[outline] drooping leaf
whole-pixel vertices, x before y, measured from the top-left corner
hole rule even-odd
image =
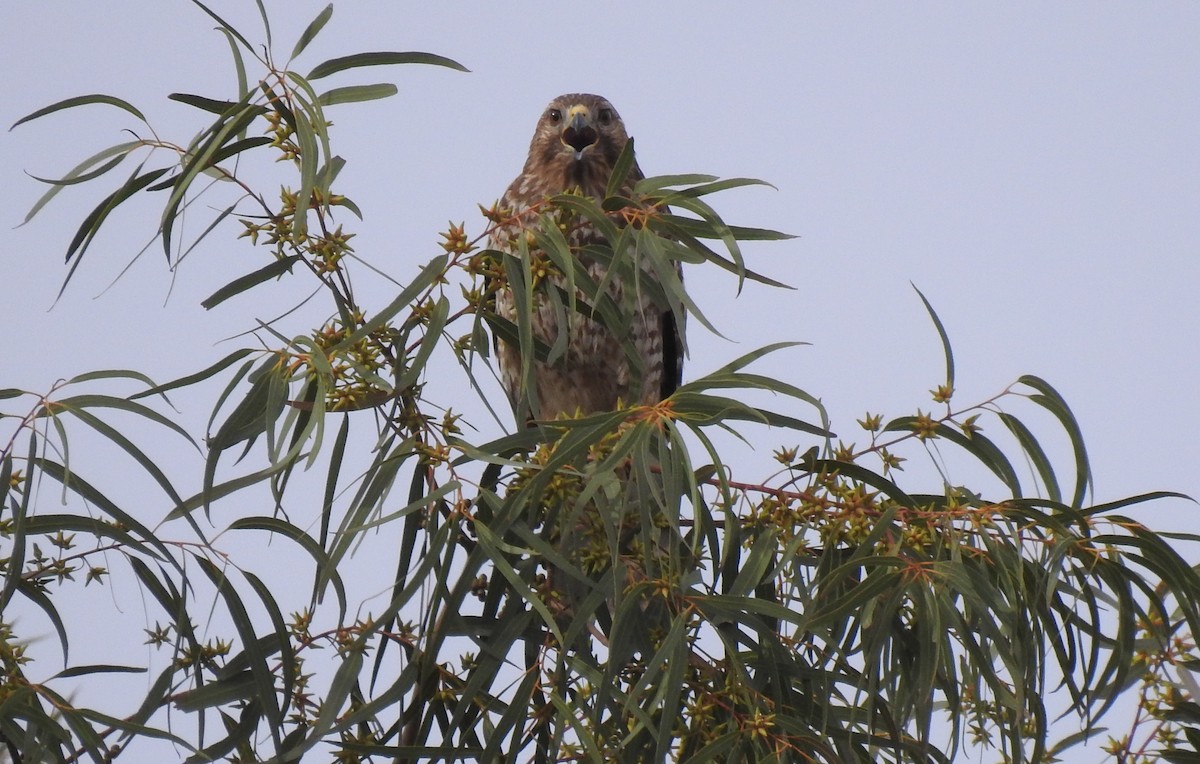
[[[372,52],[351,55],[328,60],[313,68],[307,76],[308,80],[316,80],[344,70],[359,67],[404,64],[425,64],[445,67],[464,72],[470,71],[451,59],[439,55],[419,52]]]
[[[946,378],[946,388],[953,392],[955,383],[955,373],[952,349],[944,326],[926,297],[916,286],[911,285],[921,299],[937,331],[942,343],[945,358]]]
[[[138,109],[122,99],[100,93],[68,98],[37,110],[19,119],[10,126],[10,131],[19,125],[61,110],[92,104],[106,104],[115,106],[133,115],[145,123],[145,117]]]

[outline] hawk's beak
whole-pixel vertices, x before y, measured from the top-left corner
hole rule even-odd
[[[576,105],[569,110],[567,122],[561,133],[560,138],[563,144],[575,150],[575,160],[581,159],[585,149],[597,143],[599,137],[597,132],[591,123],[591,115],[586,106]]]

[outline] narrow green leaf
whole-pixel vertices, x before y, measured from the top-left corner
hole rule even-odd
[[[744,263],[740,263],[722,256],[701,242],[700,238],[721,239],[726,235],[734,236],[733,230],[725,225],[723,229],[717,230],[702,221],[674,216],[662,215],[659,219],[664,225],[658,226],[656,221],[652,221],[651,225],[659,235],[675,237],[692,253],[699,254],[702,258],[743,279],[747,279],[773,287],[791,289],[796,288],[745,267]],[[682,225],[679,221],[689,221],[690,225]],[[778,238],[788,238],[781,233]]]
[[[196,689],[183,692],[172,697],[174,705],[181,710],[192,712],[238,702],[254,697],[256,690],[256,681],[251,671],[247,670],[216,681],[211,681]]]
[[[406,360],[404,370],[397,380],[396,387],[402,390],[415,383],[421,375],[425,374],[428,360],[435,348],[441,344],[443,330],[449,317],[450,305],[449,301],[445,296],[441,296],[433,306],[433,310],[428,316],[422,339],[416,353]]]
[[[143,524],[123,510],[105,495],[77,474],[68,472],[63,465],[45,458],[37,458],[32,461],[42,473],[51,478],[109,516],[115,522],[107,523],[90,517],[46,515],[37,516],[39,521],[51,516],[65,521],[79,523],[79,528],[95,534],[115,538],[139,551],[165,561],[173,560],[166,546]],[[153,554],[146,544],[158,551],[157,555]]]
[[[183,501],[169,480],[159,467],[139,448],[121,432],[84,409],[78,409],[70,411],[74,416],[100,434],[105,437],[135,460],[158,484],[175,504]]]
[[[273,144],[273,139],[267,136],[257,136],[240,140],[226,146],[212,155],[206,168],[214,167],[226,159],[249,150],[261,146]]]
[[[795,235],[769,229],[765,229],[732,225],[726,225],[727,229],[740,241],[775,241],[797,239]],[[659,219],[687,232],[697,238],[719,238],[707,223],[693,218],[674,215],[662,215]]]
[[[208,440],[210,451],[214,453],[225,450],[236,444],[252,439],[265,432],[281,413],[285,402],[273,400],[271,389],[287,372],[276,356],[269,356],[250,376],[252,384],[246,395],[217,431]]]
[[[188,105],[206,112],[221,115],[240,106],[239,102],[214,99],[193,94],[181,93],[171,93],[167,97],[171,100]]]
[[[47,700],[54,706],[57,719],[65,722],[77,740],[79,749],[87,753],[92,760],[99,763],[108,752],[108,748],[97,732],[78,711],[72,703],[47,686],[43,685],[39,687],[39,694],[46,696]]]
[[[1025,375],[1019,378],[1018,382],[1034,389],[1040,394],[1027,396],[1033,401],[1047,410],[1057,418],[1067,433],[1073,448],[1076,465],[1076,483],[1071,505],[1076,508],[1082,508],[1084,499],[1088,491],[1092,489],[1092,478],[1089,461],[1081,430],[1073,413],[1063,397],[1051,386],[1041,378],[1031,375]]]
[[[331,59],[318,65],[308,74],[307,79],[316,80],[344,70],[357,67],[402,64],[425,64],[445,67],[465,72],[470,71],[451,59],[434,54],[419,52],[369,52]]]
[[[46,184],[58,186],[66,186],[73,185],[91,180],[104,174],[118,165],[127,157],[128,153],[123,153],[114,157],[96,169],[73,177],[68,176],[61,179],[48,179],[30,174],[33,179]]]
[[[164,168],[140,174],[140,166],[118,189],[101,201],[83,221],[68,247],[65,259],[69,262],[76,254],[80,259],[110,213],[123,202],[165,174],[168,170]]]
[[[76,708],[79,715],[84,718],[107,729],[118,730],[124,733],[128,737],[142,737],[169,741],[185,750],[192,751],[196,750],[193,745],[180,737],[164,730],[147,726],[143,722],[136,722],[131,719],[121,719],[104,714],[89,708]],[[162,693],[153,692],[146,697],[161,701]]]
[[[311,203],[312,191],[316,186],[318,170],[322,162],[317,140],[319,133],[324,130],[323,116],[315,112],[313,108],[319,108],[319,103],[314,107],[300,100],[304,108],[295,113],[297,124],[296,139],[299,149],[300,175],[300,186],[297,192],[299,208],[307,210]],[[297,227],[303,225],[304,216],[297,213]],[[298,228],[293,231],[297,233],[304,229]]]
[[[663,203],[668,205],[679,202],[685,198],[695,198],[730,189],[748,186],[765,186],[777,190],[772,184],[758,179],[748,178],[729,178],[727,179],[719,179],[685,188],[671,191],[663,197]]]
[[[392,83],[378,83],[367,85],[358,85],[334,88],[321,94],[318,100],[321,105],[326,106],[344,103],[362,102],[383,99],[397,94],[398,88]]]
[[[69,646],[68,633],[64,623],[57,609],[49,596],[45,593],[41,587],[25,582],[18,575],[15,590],[24,596],[41,610],[51,622],[59,639],[64,663],[69,659]],[[18,567],[16,572],[21,573]]]
[[[673,186],[688,186],[713,182],[719,179],[718,176],[703,174],[675,174],[646,177],[635,184],[633,191],[635,195],[651,194]]]
[[[267,44],[267,49],[273,48],[273,44],[272,33],[269,16],[266,10],[263,0],[254,0],[259,11]]]
[[[273,643],[272,648],[279,651],[278,667],[281,683],[277,698],[272,704],[267,704],[268,718],[272,717],[272,707],[277,708],[276,717],[281,720],[287,713],[295,684],[298,676],[296,659],[289,628],[284,619],[275,595],[258,577],[248,571],[242,571],[242,575],[251,585],[267,613],[274,633],[260,640],[260,645],[264,642]],[[266,653],[263,652],[263,663],[269,676],[274,670],[266,663]],[[248,660],[253,660],[255,656],[248,649],[245,654]],[[277,750],[279,746],[278,732],[274,733]]]
[[[1033,465],[1038,474],[1050,500],[1056,502],[1062,502],[1061,492],[1052,466],[1048,457],[1031,431],[1018,418],[1003,412],[998,412],[999,419],[1009,430],[1013,434]]]
[[[294,46],[289,60],[294,59],[300,55],[308,45],[324,27],[332,16],[333,10],[333,6],[331,2],[309,23]]]
[[[218,30],[224,35],[229,46],[234,63],[237,85],[237,89],[239,100],[245,99],[249,90],[244,60],[241,51],[238,46],[236,38],[226,29]]]
[[[439,255],[428,262],[414,280],[386,307],[358,328],[349,336],[341,341],[329,351],[331,355],[356,343],[392,320],[401,310],[412,305],[417,296],[430,286],[444,273],[449,256]]]
[[[976,431],[968,437],[957,429],[939,422],[935,429],[937,436],[961,447],[973,456],[996,475],[1012,493],[1013,498],[1021,498],[1023,495],[1018,477],[1010,462],[1001,449],[985,436]],[[914,416],[904,416],[892,420],[883,427],[884,432],[904,431],[916,433],[922,430]]]
[[[629,138],[618,157],[613,167],[606,189],[605,196],[612,197],[618,194],[634,165],[635,154],[634,149],[634,138]]]
[[[179,255],[177,259],[177,264],[182,261],[222,222],[236,209],[238,202],[236,202],[232,205],[227,207],[219,213],[199,235],[194,238],[188,248]],[[250,142],[256,139],[249,139]]]
[[[313,559],[324,578],[334,586],[339,606],[339,623],[344,619],[347,607],[345,588],[340,575],[320,545],[303,530],[280,518],[260,516],[237,519],[229,525],[230,530],[260,530],[281,535],[292,540]]]
[[[10,127],[10,131],[17,126],[24,123],[61,110],[91,104],[106,104],[115,106],[128,112],[143,122],[146,121],[144,115],[137,109],[126,101],[115,97],[102,94],[93,94],[69,98],[50,105],[25,116],[18,120]]]
[[[177,214],[187,192],[198,175],[212,165],[214,156],[223,150],[231,139],[236,142],[236,136],[264,111],[263,107],[248,103],[249,92],[244,100],[222,113],[214,124],[210,126],[197,145],[191,147],[181,162],[180,171],[173,184],[172,191],[164,207],[160,223],[164,252],[169,260],[172,235]]]
[[[195,561],[209,578],[224,601],[226,610],[236,629],[249,662],[249,671],[253,680],[253,686],[256,700],[264,706],[268,720],[274,727],[273,734],[277,749],[279,742],[279,728],[282,724],[282,712],[274,685],[274,676],[263,651],[252,622],[240,596],[224,571],[204,557],[196,556]]]
[[[83,394],[69,397],[56,401],[51,404],[73,410],[91,408],[110,408],[132,414],[148,420],[167,428],[178,434],[191,444],[196,445],[191,436],[182,426],[147,406],[133,402],[133,400],[98,394]],[[85,379],[85,375],[76,379]]]
[[[1110,502],[1089,506],[1083,513],[1092,516],[1107,513],[1133,505],[1150,501],[1155,501],[1167,498],[1174,498],[1183,499],[1195,503],[1194,499],[1188,495],[1176,492],[1158,491],[1131,496]],[[1194,539],[1182,534],[1174,534],[1162,532],[1158,534],[1164,537],[1181,536],[1190,540]]]
[[[241,43],[246,50],[253,54],[255,53],[255,48],[242,34],[207,7],[204,3],[199,0],[192,0],[193,3],[218,23],[221,29],[229,36],[231,36]]]
[[[235,351],[208,367],[200,371],[161,385],[156,386],[131,396],[129,400],[136,400],[140,398],[156,395],[162,395],[168,391],[192,385],[207,380],[226,368],[256,351],[248,348],[244,348]]]
[[[248,290],[264,282],[277,278],[285,273],[290,273],[293,265],[303,259],[303,255],[294,255],[273,261],[267,265],[255,271],[240,277],[219,289],[200,303],[208,311],[230,298]]]
[[[94,674],[115,673],[146,673],[147,669],[143,667],[101,664],[92,664],[67,668],[55,674],[53,678],[69,678]]]
[[[837,474],[862,483],[883,493],[902,506],[913,508],[919,507],[919,503],[894,483],[875,472],[854,463],[830,459],[814,459],[814,460],[793,465],[793,469],[798,469],[813,474]]]
[[[776,533],[771,529],[767,529],[755,538],[749,554],[745,559],[740,562],[740,567],[735,580],[731,582],[723,593],[728,596],[735,597],[741,597],[745,596],[759,585],[773,561],[777,544]]]
[[[944,352],[946,368],[946,385],[949,390],[954,391],[955,371],[952,351],[948,336],[943,325],[929,301],[915,285],[910,283],[922,301],[929,315],[933,322],[941,340]]]

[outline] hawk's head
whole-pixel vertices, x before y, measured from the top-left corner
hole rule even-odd
[[[577,185],[586,195],[602,196],[615,162],[629,139],[621,118],[606,98],[590,94],[567,94],[554,99],[543,112],[532,141],[525,174],[538,180],[543,187],[528,190],[545,194],[561,193]]]

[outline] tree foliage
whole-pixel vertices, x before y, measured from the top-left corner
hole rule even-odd
[[[279,282],[301,297],[296,312],[319,327],[291,335],[282,320],[260,323],[248,345],[166,384],[141,371],[107,370],[81,375],[42,393],[3,388],[0,439],[0,739],[11,761],[106,761],[164,744],[188,761],[660,761],[933,762],[954,760],[966,744],[994,747],[1006,762],[1043,761],[1094,735],[1118,761],[1200,761],[1191,675],[1200,616],[1200,579],[1173,544],[1197,539],[1154,532],[1122,513],[1165,492],[1091,505],[1089,463],[1079,425],[1063,397],[1044,379],[1025,375],[990,400],[959,406],[949,340],[930,303],[924,302],[945,349],[945,375],[928,414],[860,419],[862,446],[835,437],[817,397],[751,369],[769,346],[691,380],[661,404],[542,423],[481,442],[430,390],[433,358],[451,356],[462,370],[462,394],[486,387],[492,334],[519,343],[527,360],[563,353],[533,340],[527,319],[536,298],[616,324],[603,284],[590,281],[561,230],[584,218],[603,230],[611,246],[588,250],[617,273],[675,274],[675,264],[773,283],[746,267],[741,243],[787,237],[724,222],[713,198],[754,181],[687,175],[646,178],[629,198],[554,197],[524,214],[484,208],[478,234],[451,225],[434,257],[401,280],[390,305],[362,305],[351,278],[386,278],[357,259],[351,241],[360,210],[340,189],[328,109],[395,94],[390,83],[324,87],[325,78],[352,69],[406,64],[463,67],[432,53],[367,52],[327,61],[302,72],[297,61],[333,13],[323,9],[281,64],[275,58],[264,11],[264,48],[195,0],[229,42],[238,89],[226,99],[173,93],[207,122],[189,142],[160,139],[138,107],[108,94],[67,99],[32,113],[17,125],[73,108],[117,107],[142,126],[133,139],[94,153],[48,187],[25,221],[68,187],[123,177],[83,218],[66,249],[67,284],[118,206],[149,194],[163,206],[155,229],[169,265],[234,227],[263,263],[211,294],[203,308]],[[61,606],[76,588],[120,579],[136,586],[146,604],[152,657],[144,663],[73,664],[69,647],[87,634]],[[87,430],[160,491],[133,499],[71,464],[71,442]],[[734,481],[724,454],[735,439],[780,444],[758,482]],[[904,461],[974,463],[983,475],[980,487],[907,479]],[[77,703],[72,694],[117,673],[145,674],[145,695]],[[214,401],[206,433],[189,430],[170,398],[197,389]],[[278,590],[260,558],[240,538],[285,549],[293,591]],[[186,487],[154,445],[169,438],[203,454]],[[493,225],[524,228],[527,258],[479,249]],[[675,278],[663,277],[662,302],[716,329]],[[1050,701],[1057,696],[1086,732],[1054,740]],[[42,622],[57,634],[63,669],[25,642]],[[1126,694],[1137,701],[1135,719],[1107,736],[1100,720]],[[493,314],[492,296],[508,285],[525,307],[511,323]],[[1070,446],[1065,468],[1032,420],[1042,413]],[[373,583],[345,573],[362,547],[384,537],[372,550]],[[177,221],[206,208],[216,212],[199,234],[185,239]],[[290,176],[279,195],[269,191],[264,159],[280,160]],[[572,289],[552,289],[546,273],[562,274]]]

